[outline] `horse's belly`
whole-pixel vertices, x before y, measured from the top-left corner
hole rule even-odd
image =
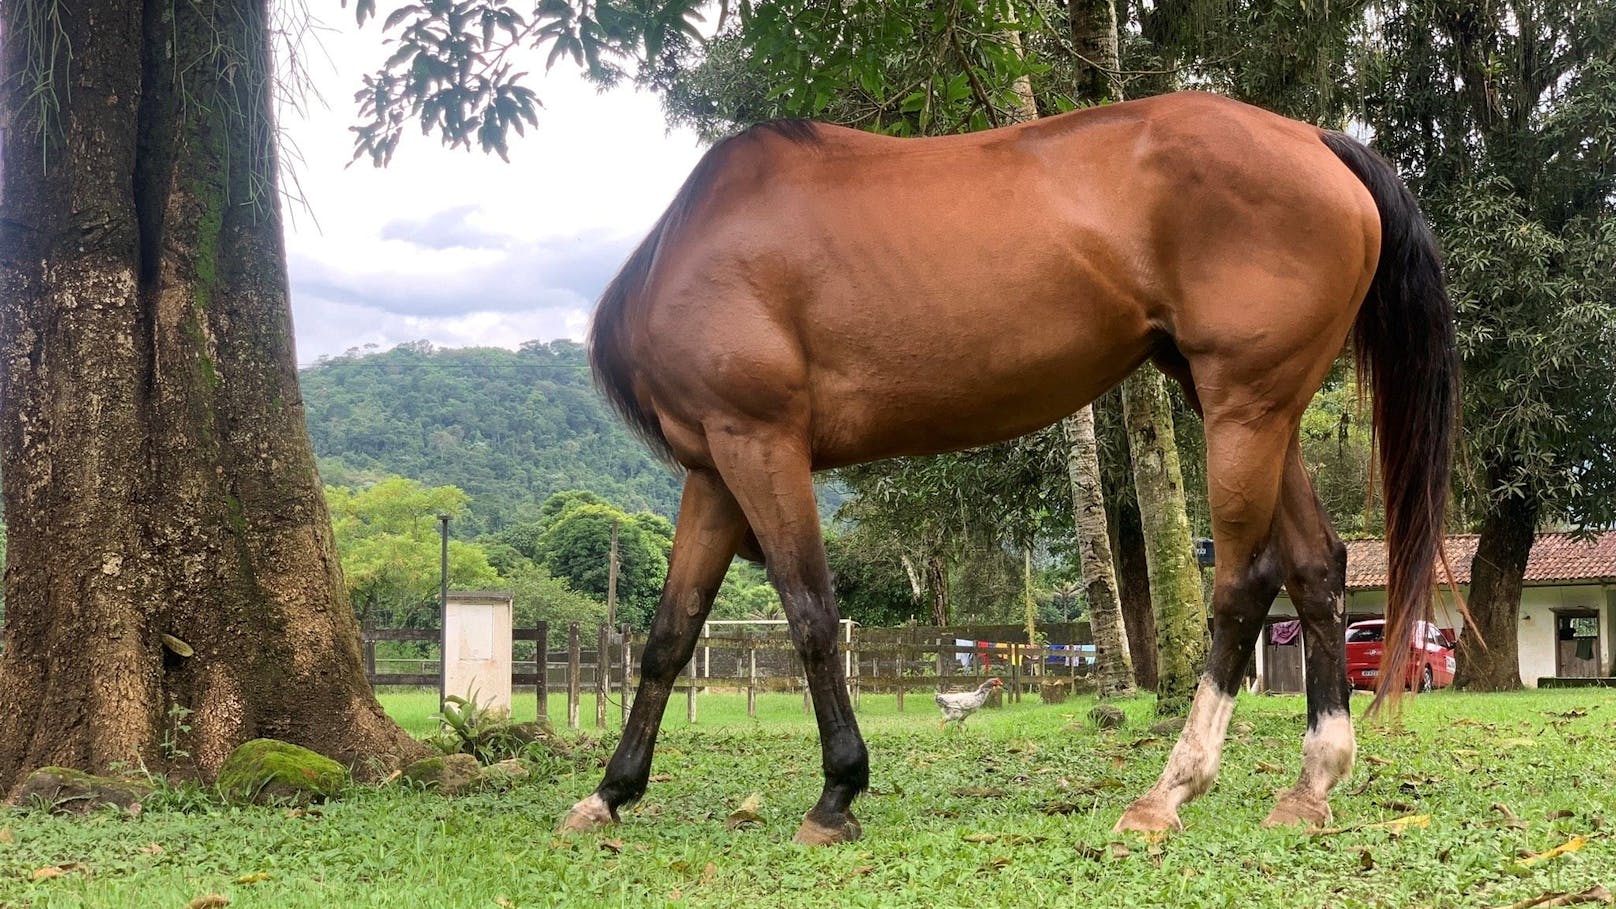
[[[885,457],[957,450],[1013,438],[1052,423],[1076,411],[1119,382],[1149,354],[1150,330],[1139,308],[1116,301],[1066,300],[1053,304],[1025,299],[990,301],[993,305],[934,311],[868,328],[849,353],[811,366],[812,420],[816,467],[831,467]]]

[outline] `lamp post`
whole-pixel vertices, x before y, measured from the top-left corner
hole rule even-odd
[[[450,516],[446,514],[437,514],[440,525],[440,641],[439,694],[441,711],[446,698],[447,644],[448,553]]]

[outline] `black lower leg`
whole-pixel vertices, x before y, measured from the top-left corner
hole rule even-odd
[[[790,584],[787,607],[793,638],[803,662],[814,706],[821,743],[824,786],[821,797],[809,814],[810,819],[827,827],[845,823],[853,800],[869,786],[868,752],[858,727],[846,686],[845,672],[836,649],[838,618],[833,604],[821,594],[807,592],[804,588]]]
[[[1221,693],[1232,697],[1237,695],[1261,633],[1264,619],[1282,583],[1282,569],[1276,552],[1271,545],[1265,547],[1229,589],[1215,591],[1212,642],[1205,676]]]

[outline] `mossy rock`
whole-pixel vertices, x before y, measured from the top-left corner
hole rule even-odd
[[[433,790],[444,795],[456,795],[473,790],[484,782],[483,767],[474,756],[467,754],[451,754],[422,759],[407,766],[401,773],[401,778],[413,784]]]
[[[139,811],[142,799],[151,792],[153,787],[144,781],[103,777],[63,767],[47,766],[34,771],[24,781],[11,801],[12,805],[21,807],[40,806],[57,813],[88,813],[104,806],[111,806],[130,811]]]
[[[221,795],[227,801],[238,804],[304,805],[336,798],[349,782],[349,772],[340,764],[307,748],[271,739],[256,739],[238,746],[225,761],[220,770],[217,784]]]
[[[1186,717],[1170,717],[1154,723],[1150,728],[1151,733],[1164,736],[1177,735],[1182,731],[1186,721]]]
[[[1126,716],[1122,710],[1114,706],[1106,704],[1101,704],[1096,706],[1089,712],[1088,717],[1095,726],[1101,729],[1112,729],[1119,728],[1125,724]]]
[[[507,759],[482,768],[480,778],[483,783],[490,787],[501,790],[509,788],[530,775],[529,770],[518,759]]]

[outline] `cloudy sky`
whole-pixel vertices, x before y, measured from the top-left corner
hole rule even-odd
[[[560,64],[550,75],[529,77],[543,104],[539,127],[513,142],[509,164],[477,152],[450,151],[416,131],[409,132],[388,169],[376,170],[366,160],[350,164],[355,111],[351,98],[365,73],[387,56],[374,21],[361,31],[343,11],[334,13],[319,33],[319,47],[303,55],[324,100],[281,111],[290,170],[308,204],[289,210],[287,242],[300,363],[371,344],[384,348],[422,338],[442,346],[495,345],[514,347],[529,339],[581,338],[596,295],[668,202],[702,151],[691,133],[668,133],[657,98],[627,89],[600,94]]]

